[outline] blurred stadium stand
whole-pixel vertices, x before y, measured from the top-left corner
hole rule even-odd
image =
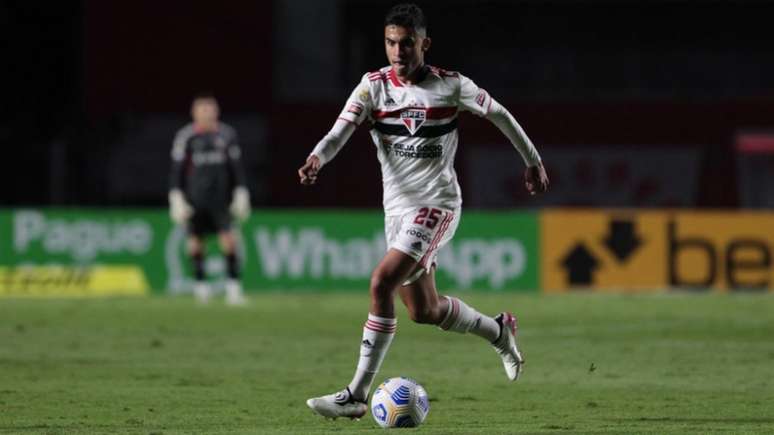
[[[313,196],[297,185],[295,171],[332,122],[361,74],[385,65],[381,31],[383,14],[393,2],[352,0],[325,1],[226,2],[215,8],[208,2],[108,2],[87,0],[64,2],[3,2],[0,6],[0,35],[6,45],[8,95],[0,123],[0,141],[13,152],[0,165],[7,181],[0,189],[3,205],[165,205],[171,135],[186,119],[190,97],[198,90],[212,90],[222,102],[225,121],[234,124],[242,136],[254,203],[263,207],[310,206],[379,208],[379,170],[366,129],[361,129],[333,165],[347,170],[329,171]],[[739,133],[774,130],[774,37],[770,29],[774,3],[748,1],[448,1],[422,2],[434,41],[428,63],[467,74],[510,109],[542,151],[552,177],[554,193],[537,203],[526,201],[518,182],[523,166],[499,132],[482,120],[463,115],[457,165],[467,205],[481,208],[546,205],[721,207],[772,207],[774,164],[760,164],[762,154],[737,154]]]

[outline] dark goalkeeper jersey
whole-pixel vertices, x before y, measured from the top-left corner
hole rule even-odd
[[[245,186],[245,177],[241,162],[241,153],[235,129],[223,123],[219,123],[216,131],[198,131],[193,124],[189,124],[178,131],[175,137],[171,154],[172,162],[170,178],[170,188],[178,188],[184,192],[187,199],[194,208],[217,210],[227,208],[231,201],[233,188],[237,186]]]

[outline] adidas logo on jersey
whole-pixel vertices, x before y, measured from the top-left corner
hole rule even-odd
[[[411,249],[418,251],[421,251],[423,246],[421,241],[416,241],[418,242],[414,242],[411,246]]]
[[[402,121],[412,136],[416,133],[426,120],[426,116],[427,112],[426,109],[408,109],[401,112],[400,116]]]
[[[385,103],[384,104],[389,107],[390,106],[395,106],[396,104],[396,103],[392,97],[388,97],[385,101]]]

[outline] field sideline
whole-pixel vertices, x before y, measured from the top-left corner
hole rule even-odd
[[[303,402],[309,396],[332,392],[348,383],[356,362],[361,328],[366,316],[367,298],[364,294],[340,293],[295,295],[269,294],[251,297],[251,306],[235,310],[216,303],[207,307],[196,306],[191,298],[76,300],[0,300],[0,433],[53,434],[151,434],[382,433],[369,415],[359,421],[327,421],[312,414]],[[404,374],[422,381],[432,399],[429,418],[419,432],[437,434],[560,433],[765,433],[774,431],[774,295],[549,296],[515,296],[499,294],[462,294],[463,299],[490,315],[508,306],[520,317],[522,344],[527,364],[522,381],[507,383],[498,356],[477,337],[441,332],[435,328],[411,323],[403,309],[399,311],[398,333],[378,379]]]

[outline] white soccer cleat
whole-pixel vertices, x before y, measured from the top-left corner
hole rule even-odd
[[[200,304],[208,304],[212,295],[212,291],[209,285],[210,284],[198,282],[194,286],[193,292],[196,300]]]
[[[306,403],[312,410],[323,417],[335,419],[339,417],[346,417],[352,419],[358,419],[364,416],[367,412],[367,403],[355,400],[350,393],[349,388],[347,388],[337,393],[308,399]]]
[[[244,306],[248,304],[248,299],[244,295],[240,293],[241,294],[227,294],[225,300],[226,304],[230,306]]]
[[[515,317],[509,312],[503,312],[494,318],[499,323],[501,328],[500,337],[496,340],[492,344],[497,353],[501,356],[506,373],[509,380],[514,381],[518,379],[523,370],[524,360],[517,346],[516,333],[517,335],[517,322]]]
[[[234,306],[241,306],[246,305],[248,301],[243,292],[241,285],[239,281],[233,280],[227,280],[225,287],[225,301],[227,305]]]

